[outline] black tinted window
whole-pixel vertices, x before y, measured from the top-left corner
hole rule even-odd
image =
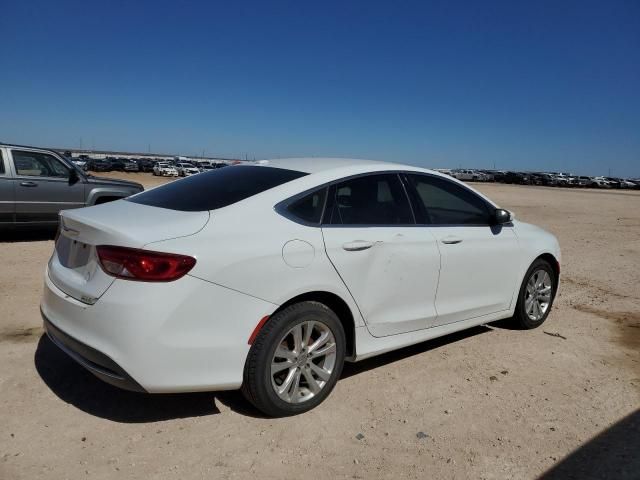
[[[3,154],[1,150],[0,151],[0,174],[5,174],[5,170]]]
[[[191,176],[142,193],[127,200],[137,203],[157,207],[185,211],[201,211],[218,209],[232,204],[279,185],[306,175],[306,173],[291,170],[259,166],[235,166],[230,168],[218,169]]]
[[[291,215],[308,223],[319,224],[321,220],[323,211],[327,189],[323,187],[323,189],[313,192],[292,203],[287,209]]]
[[[394,174],[382,174],[354,178],[339,184],[334,188],[335,194],[333,200],[333,207],[329,223],[334,224],[357,225],[386,225],[409,224],[414,223],[410,205],[398,176]]]
[[[451,181],[437,177],[410,174],[408,176],[413,184],[424,209],[423,214],[427,217],[423,220],[427,223],[438,224],[461,225],[467,224],[484,225],[489,224],[489,207],[483,199],[467,189]]]

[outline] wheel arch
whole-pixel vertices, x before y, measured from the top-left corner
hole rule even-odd
[[[126,198],[130,193],[123,192],[123,191],[111,188],[105,188],[99,187],[97,188],[92,188],[87,197],[86,202],[87,206],[95,205],[118,199]]]
[[[323,304],[332,310],[336,315],[343,326],[346,339],[346,357],[349,358],[355,357],[355,331],[356,325],[354,315],[346,301],[336,294],[328,291],[310,291],[296,296],[281,304],[270,316],[272,316],[282,310],[294,304],[306,301],[315,301]]]
[[[534,262],[539,259],[545,260],[549,263],[553,270],[556,278],[556,286],[560,275],[560,264],[558,259],[551,253],[546,252],[540,255],[534,259]]]
[[[121,196],[111,195],[101,195],[103,196],[99,196],[94,199],[94,205],[98,205],[121,199],[126,197]]]
[[[543,250],[532,256],[528,262],[523,263],[521,271],[519,275],[519,280],[516,284],[512,297],[510,310],[512,314],[515,310],[521,287],[525,279],[526,273],[533,264],[535,262],[540,259],[544,260],[549,263],[555,275],[556,283],[555,281],[556,293],[559,286],[560,264],[559,258],[553,253],[547,250]]]

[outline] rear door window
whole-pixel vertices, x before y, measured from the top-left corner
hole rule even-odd
[[[351,179],[336,185],[332,190],[332,209],[327,223],[334,225],[365,225],[380,226],[410,224],[414,224],[413,216],[409,202],[403,187],[397,174],[374,174]]]
[[[152,189],[127,199],[129,201],[145,205],[182,211],[207,211],[225,207],[277,186],[306,175],[306,173],[292,170],[261,166],[235,166],[230,168],[217,169],[199,174]]]
[[[5,175],[6,173],[6,171],[4,161],[3,151],[0,148],[0,175]]]

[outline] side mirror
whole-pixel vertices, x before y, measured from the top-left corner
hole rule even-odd
[[[493,216],[493,223],[496,225],[501,225],[509,223],[513,220],[512,214],[508,211],[504,209],[495,209]]]
[[[71,169],[69,173],[69,185],[72,185],[78,182],[79,178],[77,171],[75,169]]]

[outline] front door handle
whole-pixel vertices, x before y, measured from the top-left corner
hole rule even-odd
[[[462,242],[464,240],[463,239],[458,237],[452,236],[447,236],[440,241],[445,244],[458,244]]]
[[[347,251],[360,251],[365,250],[371,248],[374,244],[374,242],[359,240],[355,240],[357,241],[350,242],[343,244],[343,249]]]
[[[20,185],[26,187],[37,187],[37,183],[30,181],[23,181],[25,182],[21,182]]]

